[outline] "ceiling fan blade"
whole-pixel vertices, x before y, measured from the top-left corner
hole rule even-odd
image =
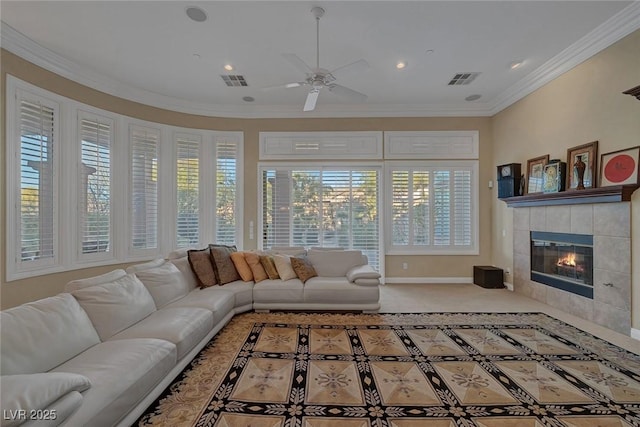
[[[303,110],[304,111],[313,111],[315,108],[316,104],[319,94],[320,90],[318,89],[313,89],[308,93],[307,97]]]
[[[292,82],[290,83],[282,84],[274,86],[270,86],[261,88],[261,90],[265,91],[269,91],[279,89],[283,89],[294,88],[302,86],[306,84],[306,82]]]
[[[331,84],[326,87],[330,90],[329,91],[337,95],[347,98],[356,102],[364,102],[368,97],[364,94],[359,92],[337,84]]]
[[[299,57],[295,54],[291,53],[285,53],[281,55],[294,66],[301,71],[306,74],[312,74],[313,70]]]
[[[337,79],[342,78],[347,75],[351,75],[357,73],[361,73],[365,71],[370,68],[370,67],[367,61],[363,59],[345,65],[337,68],[329,73]]]

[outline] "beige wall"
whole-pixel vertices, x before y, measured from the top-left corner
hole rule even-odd
[[[499,113],[493,119],[494,167],[501,164],[515,162],[522,163],[524,172],[527,160],[544,154],[566,161],[567,148],[598,140],[599,154],[640,145],[640,102],[633,97],[620,93],[640,84],[640,30],[628,36]],[[504,268],[513,268],[512,232],[513,210],[500,201],[493,198],[492,239],[493,263]],[[634,193],[632,201],[632,265],[632,327],[640,330],[640,255],[640,208],[640,189]]]
[[[480,255],[459,257],[441,256],[387,256],[385,265],[387,277],[471,277],[473,265],[491,263],[491,202],[495,196],[485,185],[493,177],[493,164],[491,119],[486,117],[474,118],[364,118],[342,119],[237,119],[215,118],[178,113],[151,107],[110,96],[83,86],[44,70],[2,49],[1,63],[2,69],[2,97],[0,105],[4,112],[7,73],[45,89],[96,107],[145,120],[186,127],[219,130],[244,131],[245,145],[244,248],[256,248],[256,240],[249,240],[248,221],[257,222],[257,186],[258,136],[260,131],[384,131],[413,130],[479,130],[480,138]],[[5,308],[58,293],[69,280],[99,274],[119,266],[111,266],[74,271],[5,283],[5,203],[6,191],[4,174],[0,172],[0,247],[2,254],[0,258],[1,273],[0,306]],[[0,151],[0,164],[5,165],[5,135],[2,131],[2,147]],[[5,114],[1,114],[1,128],[4,129]],[[402,270],[402,262],[408,262],[408,270]]]

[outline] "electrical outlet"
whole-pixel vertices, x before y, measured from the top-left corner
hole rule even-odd
[[[511,273],[510,268],[507,268],[504,270],[506,275],[510,275]]]
[[[402,266],[403,270],[407,270],[408,268],[408,264],[407,262],[403,262]]]

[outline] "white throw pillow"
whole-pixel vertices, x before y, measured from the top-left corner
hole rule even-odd
[[[77,290],[72,293],[89,316],[102,341],[106,340],[117,333],[136,323],[154,312],[156,308],[153,298],[141,281],[133,274],[129,274],[124,277],[113,282],[98,285]]]
[[[57,295],[4,310],[0,312],[0,333],[2,345],[0,347],[0,372],[4,375],[27,374],[48,371],[61,364],[100,342],[97,332],[87,314],[73,297],[68,293],[62,293]]]
[[[60,398],[71,392],[81,392],[90,388],[91,384],[89,379],[82,375],[71,373],[54,372],[50,373],[40,373],[20,375],[3,375],[0,380],[2,400],[2,408],[5,414],[17,414],[19,409],[25,411],[27,416],[30,412],[45,409]],[[18,418],[13,420],[3,417],[2,426],[17,426],[26,420]]]
[[[135,273],[137,277],[145,286],[150,293],[158,309],[188,294],[190,290],[183,274],[172,262],[167,262],[154,268],[146,269]]]
[[[277,271],[280,279],[284,281],[292,279],[297,278],[297,276],[293,268],[291,263],[290,256],[286,255],[273,255],[272,257]]]
[[[126,276],[127,273],[122,269],[117,269],[110,272],[97,276],[81,279],[74,280],[67,283],[65,287],[65,292],[72,292],[76,290],[91,286],[112,282]]]

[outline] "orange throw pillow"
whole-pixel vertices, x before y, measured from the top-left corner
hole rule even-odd
[[[245,259],[251,270],[253,275],[253,279],[255,283],[268,279],[268,276],[261,263],[260,262],[260,254],[253,252],[245,252]]]
[[[234,252],[230,254],[231,259],[233,262],[238,273],[243,281],[253,281],[253,274],[251,269],[249,265],[246,260],[244,252]]]

